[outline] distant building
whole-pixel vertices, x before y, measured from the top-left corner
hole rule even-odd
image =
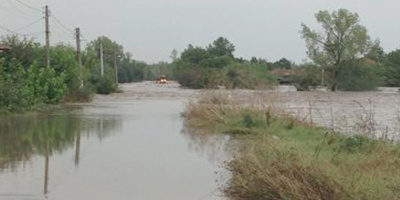
[[[287,69],[283,69],[277,68],[279,69],[275,69],[270,72],[272,75],[276,75],[280,77],[278,79],[280,84],[291,84],[292,82],[292,75],[296,74],[292,71],[294,70]]]
[[[0,52],[7,51],[11,50],[12,48],[6,45],[0,43]]]

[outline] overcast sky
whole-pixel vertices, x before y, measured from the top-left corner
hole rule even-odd
[[[400,19],[400,0],[271,0],[106,0],[0,0],[0,26],[22,33],[33,33],[42,32],[44,28],[44,21],[40,21],[41,13],[21,5],[18,1],[28,4],[35,8],[41,9],[47,4],[55,17],[59,20],[69,29],[80,27],[85,38],[90,41],[101,35],[109,37],[124,46],[125,50],[131,52],[135,59],[152,63],[160,61],[170,61],[169,56],[172,50],[176,49],[180,52],[190,44],[204,47],[220,36],[228,38],[236,47],[235,56],[249,58],[253,56],[260,57],[273,61],[285,57],[296,62],[300,62],[306,58],[304,41],[299,37],[300,23],[305,23],[316,29],[320,29],[315,21],[314,14],[320,10],[336,10],[340,8],[345,8],[360,15],[362,25],[366,26],[372,38],[379,38],[382,46],[386,52],[391,51],[400,47],[400,28],[398,20]],[[74,44],[73,35],[51,19],[52,43],[63,42]],[[44,42],[44,34],[36,35],[38,41]],[[0,28],[0,35],[8,32]],[[29,27],[23,28],[30,23],[34,23]]]

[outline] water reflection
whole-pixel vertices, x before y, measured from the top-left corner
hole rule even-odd
[[[220,163],[229,160],[229,156],[232,149],[230,145],[228,145],[231,140],[231,136],[224,134],[219,134],[199,132],[200,131],[195,129],[185,124],[181,132],[185,137],[188,141],[188,148],[192,151],[194,151],[199,154],[208,157],[211,162],[216,163]]]
[[[49,177],[49,172],[51,167],[50,158],[54,153],[60,154],[71,148],[75,147],[74,158],[75,165],[78,166],[80,159],[81,137],[96,137],[100,140],[102,140],[116,131],[117,128],[121,127],[122,122],[115,119],[104,119],[100,117],[95,118],[81,117],[77,115],[66,114],[58,115],[47,114],[38,116],[22,116],[4,117],[0,118],[0,173],[9,172],[13,173],[21,166],[25,167],[26,163],[30,161],[35,156],[41,156],[45,158],[44,161],[45,170],[44,177],[44,194],[48,193]]]
[[[230,172],[226,168],[226,163],[232,160],[234,148],[230,145],[233,143],[233,139],[229,135],[213,133],[205,133],[195,129],[185,124],[181,132],[187,140],[189,150],[197,153],[202,156],[206,156],[210,162],[219,166],[214,173],[216,173],[218,178],[215,180],[218,186],[218,188],[205,196],[201,199],[213,199],[217,197],[220,199],[228,199],[224,195],[223,191],[226,187],[226,184],[231,177]]]

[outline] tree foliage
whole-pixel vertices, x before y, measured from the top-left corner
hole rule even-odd
[[[317,21],[322,27],[322,31],[311,30],[307,25],[302,24],[301,36],[305,39],[308,50],[307,52],[309,57],[318,65],[325,68],[329,78],[329,83],[332,91],[335,91],[339,82],[341,72],[346,65],[348,63],[366,56],[371,50],[374,44],[369,36],[365,27],[359,24],[359,17],[357,13],[352,13],[345,9],[340,9],[331,13],[327,11],[320,11],[315,16]]]
[[[275,84],[276,79],[268,73],[268,63],[264,60],[255,58],[250,62],[243,59],[238,59],[234,57],[235,46],[227,39],[222,37],[220,37],[206,48],[190,46],[182,52],[180,59],[174,63],[176,66],[174,76],[181,85],[185,87],[197,89],[204,88],[215,88],[219,86],[224,86],[231,89],[238,88],[247,88],[252,89],[269,87]]]
[[[392,52],[391,52],[384,57],[384,61],[383,61],[385,69],[384,75],[385,79],[385,84],[388,86],[400,87],[400,50],[396,50]]]
[[[381,85],[382,81],[380,74],[380,70],[383,70],[375,63],[377,62],[367,59],[358,59],[345,64],[347,67],[340,71],[338,83],[338,89],[345,91],[355,91],[376,90],[377,85]]]
[[[23,111],[33,109],[42,104],[56,104],[62,101],[86,101],[90,100],[94,91],[105,94],[116,91],[117,85],[115,82],[115,72],[114,68],[115,58],[123,58],[123,47],[105,37],[101,37],[104,47],[106,68],[104,77],[100,75],[99,48],[98,44],[99,39],[89,43],[88,47],[83,52],[84,69],[83,72],[76,60],[76,55],[75,48],[71,46],[62,44],[58,44],[50,48],[51,60],[51,68],[45,68],[45,57],[44,46],[36,42],[32,39],[22,38],[18,36],[12,35],[3,37],[1,42],[11,47],[12,50],[1,54],[2,61],[0,71],[0,110],[11,111]],[[81,87],[81,80],[82,78],[85,87]]]
[[[207,47],[207,51],[212,55],[217,57],[226,56],[233,58],[234,56],[233,54],[235,50],[235,46],[227,39],[222,37],[220,37]]]

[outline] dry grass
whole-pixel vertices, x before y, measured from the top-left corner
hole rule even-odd
[[[275,139],[261,139],[263,144],[260,144],[260,137],[257,141],[252,142],[246,141],[246,150],[241,151],[243,154],[230,163],[229,169],[233,172],[233,176],[231,180],[230,185],[225,192],[233,199],[313,199],[317,200],[332,199],[346,199],[350,196],[347,193],[338,183],[328,176],[317,166],[305,164],[297,154],[296,150],[282,144]],[[287,150],[282,151],[283,147]]]

